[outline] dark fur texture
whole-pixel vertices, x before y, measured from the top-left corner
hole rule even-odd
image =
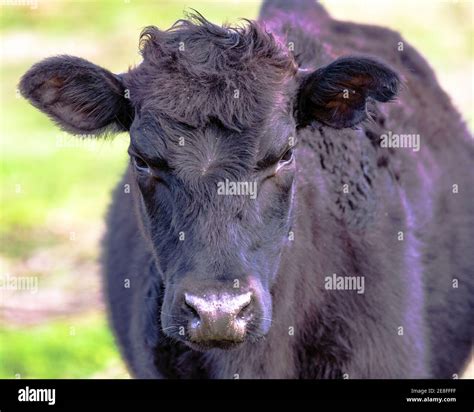
[[[327,125],[339,128],[351,127],[361,122],[366,116],[366,107],[368,98],[383,102],[389,101],[397,94],[399,81],[398,75],[384,65],[371,59],[356,57],[352,58],[347,57],[339,59],[325,67],[317,70],[305,78],[299,98],[299,125],[304,126],[309,124],[316,118]],[[341,94],[341,90],[346,91],[348,97],[344,97],[344,93]]]
[[[210,117],[216,117],[226,128],[241,129],[252,127],[266,118],[263,110],[271,108],[283,79],[296,73],[296,66],[288,51],[280,47],[274,37],[265,32],[259,25],[250,23],[242,28],[224,28],[209,24],[197,15],[194,20],[179,20],[170,30],[162,31],[152,26],[145,29],[141,35],[141,48],[144,61],[140,66],[131,72],[127,81],[131,89],[138,90],[131,98],[135,105],[143,111],[150,106],[154,112],[158,106],[162,114],[195,127],[200,127],[207,123]],[[233,91],[239,90],[239,99],[234,98]]]
[[[44,60],[34,66],[22,79],[20,86],[20,91],[24,97],[28,98],[32,104],[42,110],[56,122],[60,127],[69,132],[77,134],[90,134],[121,131],[126,130],[130,127],[130,107],[128,101],[124,99],[124,87],[117,76],[81,58],[70,56],[56,56]],[[81,87],[87,83],[87,88]]]
[[[50,58],[32,68],[23,78],[20,87],[23,94],[67,130],[77,133],[123,128],[130,130],[132,162],[116,191],[107,224],[104,262],[110,317],[121,348],[133,376],[148,378],[409,378],[449,378],[461,372],[472,348],[474,297],[474,180],[470,167],[474,159],[474,146],[465,126],[424,59],[396,33],[382,28],[335,21],[311,0],[264,2],[259,22],[248,22],[241,28],[217,27],[198,15],[179,22],[167,32],[149,26],[141,35],[142,64],[119,76],[75,57]],[[247,342],[232,350],[196,350],[174,329],[186,321],[179,300],[184,289],[213,290],[237,279],[256,294],[255,320],[249,326]],[[215,184],[223,179],[261,182],[256,203],[245,197],[216,196]],[[379,136],[388,132],[421,134],[421,151],[381,148]],[[365,277],[365,292],[326,290],[325,277],[333,275]],[[299,140],[294,160],[284,161],[291,134]],[[119,98],[129,90],[130,100]]]

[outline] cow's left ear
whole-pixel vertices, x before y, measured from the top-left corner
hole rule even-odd
[[[368,98],[383,102],[387,102],[396,96],[400,84],[399,76],[391,69],[382,63],[370,58],[362,57],[344,57],[307,75],[303,79],[299,90],[297,108],[298,125],[303,126],[308,124],[313,120],[318,120],[332,127],[341,128],[354,126],[366,118],[366,106]]]

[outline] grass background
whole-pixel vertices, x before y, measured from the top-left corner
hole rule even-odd
[[[0,290],[0,378],[22,377],[27,378],[128,377],[107,326],[99,282],[98,245],[103,229],[103,219],[111,192],[126,164],[127,135],[120,135],[112,141],[77,140],[56,129],[50,120],[25,102],[18,94],[16,88],[20,77],[32,64],[43,58],[57,54],[78,55],[118,73],[139,62],[138,35],[144,26],[153,24],[165,29],[182,16],[185,7],[195,8],[213,22],[237,21],[239,17],[256,18],[260,1],[158,1],[118,0],[40,1],[34,6],[7,5],[0,1],[0,236],[0,276],[32,276],[38,278],[39,286],[37,292]],[[441,83],[473,129],[473,3],[469,1],[335,1],[323,2],[331,14],[340,19],[383,25],[397,30],[426,56],[435,69]]]

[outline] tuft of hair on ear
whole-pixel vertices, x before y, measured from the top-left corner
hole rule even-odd
[[[125,89],[120,77],[86,60],[72,56],[62,55],[45,59],[31,67],[23,76],[19,84],[19,91],[31,104],[46,114],[62,129],[73,134],[88,134],[101,135],[128,130],[132,120],[130,102],[124,97]]]
[[[370,99],[381,102],[387,102],[393,100],[397,95],[400,84],[400,79],[397,73],[380,61],[367,57],[351,57],[339,58],[332,63],[309,74],[303,79],[298,96],[298,123],[302,126],[309,124],[312,120],[316,120],[335,128],[351,127],[361,122],[367,117],[366,110],[367,103]]]

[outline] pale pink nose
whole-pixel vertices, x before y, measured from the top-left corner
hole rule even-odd
[[[188,331],[192,341],[204,343],[235,342],[242,342],[245,336],[248,323],[252,316],[252,293],[248,292],[243,294],[235,295],[223,293],[221,294],[208,294],[200,296],[194,295],[190,293],[185,293],[185,303],[189,311],[191,318]]]

